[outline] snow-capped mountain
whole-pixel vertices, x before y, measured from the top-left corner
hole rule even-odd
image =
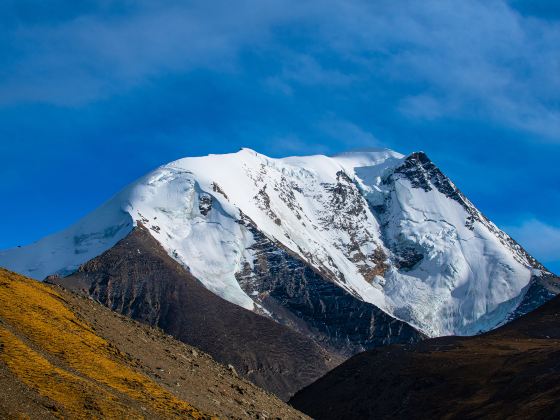
[[[295,270],[320,276],[348,294],[373,305],[395,318],[405,321],[429,336],[454,334],[467,335],[490,329],[504,322],[523,304],[525,294],[538,279],[551,275],[519,245],[481,214],[441,171],[421,152],[405,156],[389,150],[349,153],[328,157],[323,155],[274,159],[244,148],[239,153],[182,159],[160,167],[126,188],[98,209],[68,229],[25,247],[0,252],[0,265],[38,279],[57,273],[63,275],[73,272],[83,263],[109,249],[141,222],[170,255],[184,266],[212,292],[238,305],[295,325],[306,313],[301,307],[303,283],[289,283]],[[556,283],[547,284],[545,293],[531,295],[531,308],[558,292]],[[324,304],[324,297],[306,308]],[[314,317],[313,329],[321,330]]]

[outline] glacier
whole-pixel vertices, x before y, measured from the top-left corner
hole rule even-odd
[[[517,243],[488,220],[422,152],[405,155],[386,149],[327,156],[323,155],[271,158],[249,149],[243,149],[236,153],[184,158],[162,166],[128,186],[99,208],[69,228],[24,247],[0,251],[0,265],[39,280],[51,275],[64,275],[74,272],[82,264],[113,246],[137,225],[142,223],[170,255],[187,269],[211,291],[237,305],[274,317],[257,296],[239,284],[239,274],[251,269],[256,257],[252,246],[255,242],[255,229],[286,251],[298,257],[338,286],[396,318],[405,321],[429,336],[471,335],[497,327],[518,307],[533,277],[547,271]]]

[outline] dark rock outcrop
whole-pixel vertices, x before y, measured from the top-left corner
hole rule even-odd
[[[238,274],[238,282],[247,293],[253,296],[281,323],[312,337],[326,348],[347,356],[382,345],[398,343],[414,343],[426,337],[404,321],[392,317],[373,305],[365,302],[329,280],[328,274],[319,272],[280,245],[272,241],[255,228],[246,217],[243,223],[252,231],[255,242],[251,247],[255,254],[252,268],[248,263],[243,271]]]
[[[407,179],[413,188],[420,188],[427,192],[435,189],[447,197],[455,201],[464,208],[467,215],[465,222],[465,226],[472,230],[475,222],[485,225],[501,241],[503,245],[511,249],[514,256],[519,262],[537,269],[545,270],[544,266],[534,258],[513,239],[503,232],[478,210],[447,176],[434,164],[424,152],[415,152],[406,157],[402,164],[389,173],[383,181],[385,185],[391,184],[397,179]]]
[[[212,207],[212,196],[208,194],[204,193],[199,195],[199,210],[202,215],[206,216],[211,211]]]
[[[541,273],[532,277],[528,285],[521,301],[514,311],[510,314],[508,318],[505,322],[509,322],[533,311],[546,302],[560,294],[560,278],[557,277],[550,273],[541,272]]]
[[[80,267],[79,271],[68,277],[50,280],[68,288],[82,291],[113,310],[150,325],[159,327],[169,334],[212,355],[219,362],[232,365],[238,373],[265,389],[285,399],[301,388],[324,374],[342,359],[328,353],[309,338],[271,320],[226,301],[209,291],[178,263],[169,257],[165,251],[141,224],[111,249]]]

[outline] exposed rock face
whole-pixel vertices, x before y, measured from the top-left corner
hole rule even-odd
[[[374,281],[376,276],[382,277],[388,268],[387,256],[382,246],[365,226],[369,225],[368,204],[356,184],[345,171],[337,171],[336,176],[336,183],[323,183],[322,186],[326,192],[323,204],[325,213],[320,217],[321,227],[326,230],[335,229],[344,232],[348,235],[348,242],[335,245],[351,261],[355,264],[363,278],[370,283]],[[368,245],[370,245],[370,249],[367,253]]]
[[[415,152],[408,156],[401,165],[396,168],[393,173],[402,175],[409,180],[414,188],[421,188],[427,192],[432,190],[432,186],[436,188],[441,193],[454,200],[466,205],[461,193],[457,189],[450,181],[428,157],[424,152]]]
[[[394,320],[401,320],[430,337],[452,335],[471,335],[490,330],[549,299],[558,288],[540,288],[531,280],[538,270],[545,276],[550,274],[511,238],[488,220],[422,151],[406,156],[389,150],[349,153],[330,157],[321,155],[274,159],[246,149],[233,154],[186,158],[161,166],[124,189],[96,211],[68,229],[22,249],[0,251],[0,263],[41,280],[51,274],[67,275],[126,236],[137,222],[142,223],[170,257],[186,269],[210,291],[230,302],[281,321],[345,353],[385,343],[414,341],[409,329]],[[337,318],[344,310],[356,317],[352,322]],[[327,307],[335,313],[332,318],[323,314]],[[337,299],[326,299],[327,292]]]
[[[505,322],[509,322],[533,311],[546,302],[552,299],[560,293],[560,278],[550,274],[538,271],[532,278],[529,284],[521,302],[514,311],[513,311]]]
[[[558,397],[560,390],[560,298],[556,297],[541,307],[501,328],[477,337],[446,337],[427,340],[414,345],[385,347],[362,353],[352,358],[294,396],[290,401],[293,406],[318,420],[348,418],[403,419],[422,419],[449,418],[453,419],[508,418],[522,419],[531,418],[554,419],[560,416]]]
[[[364,193],[372,212],[380,223],[380,233],[387,250],[388,267],[398,270],[385,272],[384,291],[394,294],[392,314],[402,319],[423,319],[421,325],[439,324],[436,329],[429,328],[421,330],[432,336],[457,334],[471,335],[486,331],[526,313],[529,308],[534,309],[556,295],[560,289],[557,279],[547,281],[557,286],[542,288],[539,276],[555,279],[550,273],[515,241],[484,216],[423,152],[415,152],[403,159],[398,165],[378,173],[377,189],[365,189]],[[357,176],[368,177],[367,168],[357,168]],[[416,305],[409,302],[430,300],[431,305]],[[429,294],[421,291],[427,284],[430,289]],[[519,290],[511,294],[512,284]],[[462,300],[459,306],[451,302]],[[442,211],[443,206],[453,210]],[[413,297],[411,290],[419,293]],[[513,280],[508,285],[506,278]]]
[[[208,194],[202,193],[199,197],[199,210],[202,215],[207,216],[210,211],[212,208],[212,196]]]
[[[306,264],[299,258],[264,236],[245,218],[244,224],[251,230],[256,241],[251,247],[254,252],[255,258],[251,265],[247,263],[244,270],[238,274],[238,281],[242,288],[266,309],[277,321],[313,338],[324,346],[344,355],[349,355],[381,345],[417,342],[425,337],[411,326],[388,315],[373,305],[363,301],[346,290],[336,285],[323,274]]]
[[[265,317],[256,314],[224,300],[210,292],[180,265],[169,257],[160,245],[148,232],[146,228],[139,226],[131,234],[105,253],[81,266],[75,275],[51,280],[68,288],[81,290],[113,310],[150,325],[158,327],[182,341],[206,351],[223,364],[231,364],[239,374],[282,398],[286,398],[305,385],[322,375],[340,360],[322,349],[310,339]]]
[[[500,241],[507,247],[513,250],[519,262],[523,264],[527,264],[536,269],[545,269],[535,258],[530,255],[514,240],[499,229],[473,205],[459,189],[441,171],[428,157],[424,152],[415,152],[410,155],[404,160],[403,164],[397,167],[384,181],[385,184],[391,183],[400,178],[404,178],[409,180],[413,188],[420,188],[427,192],[435,189],[444,195],[460,204],[464,209],[467,214],[464,225],[472,231],[475,222],[481,223],[497,236]]]

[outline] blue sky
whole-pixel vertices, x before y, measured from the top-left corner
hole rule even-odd
[[[6,0],[0,3],[0,196],[0,249],[27,243],[65,227],[97,206],[125,185],[160,164],[189,155],[229,152],[246,146],[272,156],[335,152],[364,147],[387,147],[406,153],[424,149],[486,215],[517,239],[550,268],[560,273],[560,6],[556,0],[466,0],[459,2],[435,0],[325,0],[321,1],[283,0],[200,1],[64,0]]]

